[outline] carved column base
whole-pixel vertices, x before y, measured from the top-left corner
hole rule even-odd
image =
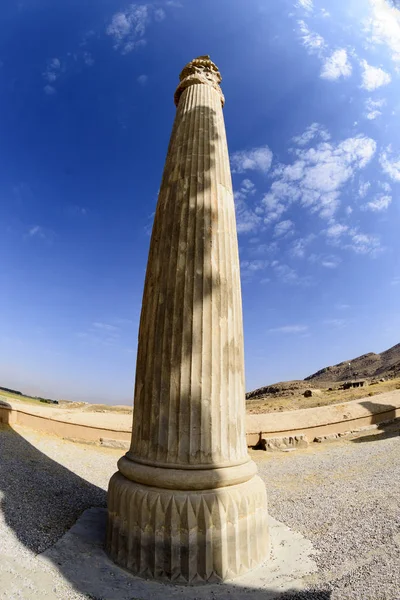
[[[113,561],[141,577],[183,584],[195,584],[219,582],[236,577],[259,565],[268,557],[269,547],[267,504],[265,485],[259,477],[255,476],[243,483],[211,490],[187,491],[152,487],[134,482],[117,471],[110,480],[108,502],[107,550]]]

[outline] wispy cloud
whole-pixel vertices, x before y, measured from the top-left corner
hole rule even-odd
[[[330,57],[326,58],[323,64],[321,72],[319,77],[333,81],[338,79],[341,77],[346,78],[350,76],[352,72],[352,67],[348,59],[347,53],[346,49],[342,48],[335,51],[333,53]]]
[[[311,234],[303,238],[299,238],[293,242],[289,251],[292,257],[303,259],[306,255],[306,250],[309,245],[315,238],[315,234]]]
[[[48,60],[47,68],[43,74],[44,79],[50,83],[52,83],[56,81],[59,76],[61,68],[61,63],[59,59],[57,58],[53,58]]]
[[[363,69],[362,76],[362,83],[361,87],[365,89],[370,91],[376,89],[380,87],[388,84],[391,80],[391,75],[379,67],[374,67],[368,64],[366,60],[361,60],[361,65]]]
[[[254,195],[256,191],[256,189],[253,183],[250,179],[244,179],[242,182],[239,190],[235,192],[234,196],[236,213],[237,229],[238,233],[249,233],[256,230],[262,222],[261,217],[256,213],[254,208],[250,205],[250,197]]]
[[[367,194],[371,186],[371,183],[368,181],[364,182],[362,181],[359,186],[358,193],[359,197],[364,198]]]
[[[119,328],[114,325],[108,323],[100,322],[95,322],[91,325],[96,329],[108,331],[115,331]]]
[[[365,103],[366,112],[365,117],[369,120],[373,120],[382,115],[382,111],[380,109],[386,104],[386,100],[384,99],[373,100],[372,98],[368,98]]]
[[[319,138],[323,141],[329,141],[331,137],[327,130],[318,123],[314,122],[308,127],[306,129],[301,135],[293,137],[292,141],[299,146],[306,146],[310,144],[315,138]]]
[[[260,171],[266,173],[270,168],[272,161],[273,155],[268,146],[264,146],[247,150],[239,151],[232,154],[231,158],[232,172],[235,173],[243,173],[248,170]]]
[[[297,6],[302,8],[306,10],[307,12],[311,12],[313,9],[313,0],[298,0]]]
[[[400,285],[400,276],[396,276],[390,281],[391,285],[396,286],[396,285]]]
[[[56,94],[56,89],[52,86],[48,84],[44,86],[43,91],[48,95],[52,95]]]
[[[365,204],[365,208],[374,212],[380,212],[385,210],[388,208],[392,201],[392,197],[388,195],[379,195],[369,202]]]
[[[299,324],[295,324],[293,325],[287,325],[279,327],[269,329],[268,332],[270,333],[274,333],[295,334],[304,333],[308,331],[308,326],[306,325]]]
[[[302,285],[307,286],[311,284],[311,280],[308,276],[304,277],[299,276],[299,275],[293,268],[288,265],[275,260],[271,263],[271,267],[273,270],[277,279],[283,283],[293,285]]]
[[[146,85],[148,81],[148,76],[144,74],[142,75],[141,75],[137,78],[137,82],[141,85],[144,86]]]
[[[346,326],[348,322],[346,319],[329,318],[324,320],[323,323],[325,325],[336,328],[342,328]]]
[[[310,30],[307,24],[304,20],[299,20],[298,23],[301,36],[302,45],[308,50],[310,54],[316,54],[321,55],[321,52],[326,46],[324,38],[320,35]]]
[[[309,261],[313,263],[321,266],[328,269],[335,269],[341,264],[342,260],[338,256],[334,255],[314,254],[309,255]]]
[[[29,229],[28,235],[31,237],[32,237],[46,238],[44,229],[40,226],[39,225],[35,225]]]
[[[277,237],[284,237],[290,234],[293,234],[294,230],[294,223],[290,220],[285,220],[276,224],[274,228],[274,236]]]
[[[253,278],[257,272],[263,271],[269,266],[269,261],[265,260],[258,259],[254,260],[245,260],[241,261],[240,266],[242,280],[247,281]]]
[[[265,211],[264,222],[268,223],[279,219],[293,202],[298,202],[312,212],[318,213],[321,217],[330,219],[336,211],[339,204],[340,193],[343,187],[358,170],[364,168],[374,155],[376,148],[376,143],[373,139],[363,136],[356,136],[345,140],[337,144],[322,142],[312,148],[295,150],[296,160],[290,165],[278,164],[271,175],[274,179],[269,192],[264,196],[262,203]]]
[[[47,83],[43,88],[43,91],[48,95],[53,95],[56,93],[56,89],[54,86],[54,84],[60,75],[61,73],[61,62],[59,58],[55,57],[56,58],[49,59],[47,62],[46,70],[41,74]]]
[[[325,231],[326,235],[330,238],[336,239],[340,237],[345,233],[348,231],[349,227],[346,225],[338,223],[332,223]]]
[[[113,15],[110,23],[106,29],[106,34],[112,37],[114,42],[114,48],[122,51],[123,54],[127,54],[139,46],[143,46],[146,42],[144,37],[147,25],[150,21],[150,5],[131,4],[124,12],[118,12]]]
[[[85,64],[90,67],[91,65],[92,67],[95,61],[91,53],[86,51],[83,54],[83,59]]]
[[[350,242],[346,247],[352,250],[358,254],[369,255],[375,257],[382,252],[382,249],[379,237],[373,234],[365,234],[360,232],[356,229],[353,229],[350,233],[351,238]]]
[[[392,147],[390,144],[381,154],[379,158],[381,166],[383,170],[392,180],[396,181],[400,181],[400,155],[393,157],[393,152]]]
[[[146,4],[131,4],[126,10],[115,13],[112,18],[106,29],[106,34],[112,38],[114,43],[114,49],[121,51],[122,54],[126,54],[141,46],[146,44],[145,34],[148,26],[152,21],[161,22],[166,18],[165,11],[161,8],[150,3]]]
[[[26,238],[34,240],[32,239],[42,240],[49,244],[53,242],[55,237],[55,233],[52,230],[36,224],[30,227],[27,232]]]

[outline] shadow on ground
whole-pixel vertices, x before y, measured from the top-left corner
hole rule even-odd
[[[37,555],[47,550],[43,556],[59,571],[65,581],[84,597],[96,600],[114,600],[114,596],[108,592],[104,595],[93,595],[93,589],[85,575],[85,561],[90,569],[88,556],[79,545],[78,538],[74,548],[74,537],[69,534],[72,545],[70,549],[83,568],[79,570],[71,569],[71,565],[57,560],[57,552],[50,548],[67,533],[87,507],[106,507],[106,491],[85,480],[41,452],[8,424],[9,410],[1,410],[1,406],[11,408],[8,404],[0,403],[0,507],[4,521],[23,546]],[[329,600],[332,592],[320,590],[299,591],[294,589],[283,593],[276,589],[266,588],[252,592],[247,589],[243,597],[264,600],[275,598],[282,600]],[[138,579],[119,569],[126,582],[126,600],[139,600],[156,596],[134,594]],[[241,598],[240,588],[233,584],[218,585],[218,598]],[[168,598],[173,590],[178,592],[177,588],[159,585],[162,590],[162,597]],[[183,588],[179,586],[179,596],[184,599],[192,588]],[[111,564],[104,555],[104,564],[101,568],[104,573],[111,569]],[[207,587],[201,586],[203,592],[200,597],[204,597]],[[41,565],[38,557],[38,570],[40,574]],[[147,586],[142,582],[140,588]],[[100,546],[102,536],[100,531]]]
[[[358,437],[350,440],[351,442],[358,443],[362,443],[381,440],[399,436],[400,432],[400,419],[395,417],[397,408],[394,406],[386,405],[382,405],[378,402],[374,402],[365,400],[359,403],[373,413],[378,406],[385,409],[385,421],[378,424],[377,429],[380,433],[375,433]],[[381,418],[382,413],[378,413],[376,416]],[[374,425],[374,416],[372,422]]]

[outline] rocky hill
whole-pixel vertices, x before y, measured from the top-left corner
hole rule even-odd
[[[335,382],[362,378],[393,377],[400,376],[400,344],[398,344],[380,354],[369,353],[350,360],[344,361],[336,365],[326,367],[311,375],[304,379],[315,384],[321,382]]]
[[[328,388],[331,384],[359,379],[391,378],[400,377],[400,344],[398,344],[380,354],[368,353],[353,359],[345,361],[333,366],[326,367],[311,375],[302,380],[297,380],[277,383],[270,385],[251,391],[246,394],[246,399],[249,400],[268,397],[287,397],[303,393],[306,389],[313,388]]]

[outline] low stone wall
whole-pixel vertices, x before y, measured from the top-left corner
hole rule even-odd
[[[130,429],[124,430],[116,430],[105,428],[64,421],[42,415],[34,414],[28,410],[5,405],[0,403],[0,423],[8,424],[12,427],[15,424],[21,425],[36,430],[74,441],[97,444],[113,447],[129,448],[131,433]]]
[[[303,436],[309,442],[319,439],[329,439],[336,435],[341,437],[352,432],[365,431],[366,427],[388,422],[400,417],[400,391],[395,391],[340,404],[283,412],[252,415],[247,415],[246,423],[247,441],[249,446],[256,445],[261,431],[264,439],[275,438],[299,438]]]
[[[389,422],[400,417],[400,390],[378,395],[374,397],[333,405],[292,411],[261,414],[247,414],[246,419],[246,436],[249,447],[258,443],[260,431],[266,441],[267,450],[279,450],[303,447],[309,442],[331,440],[358,432],[363,433],[369,429],[373,430],[374,426]],[[21,425],[33,429],[75,441],[98,444],[110,447],[129,448],[131,432],[130,427],[114,429],[61,420],[55,417],[39,414],[33,409],[17,407],[0,402],[0,423]]]

